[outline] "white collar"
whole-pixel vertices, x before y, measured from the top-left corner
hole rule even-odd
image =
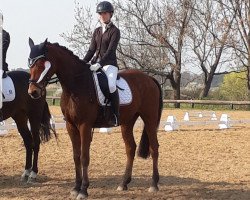
[[[102,23],[101,22],[102,30],[103,33],[112,26],[113,23],[110,21],[108,24]]]

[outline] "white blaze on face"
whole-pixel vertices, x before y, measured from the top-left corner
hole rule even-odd
[[[51,66],[51,63],[49,61],[45,61],[44,65],[45,67],[44,71],[42,72],[37,82],[38,83],[42,80],[43,80],[44,77],[47,73]]]

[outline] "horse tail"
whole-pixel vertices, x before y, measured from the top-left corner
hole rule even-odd
[[[149,140],[148,135],[146,131],[145,126],[144,127],[141,138],[139,145],[139,148],[137,153],[139,157],[144,158],[142,159],[146,159],[148,158],[150,154],[149,149]]]
[[[48,142],[52,135],[52,131],[55,136],[57,140],[57,136],[54,126],[53,128],[50,122],[51,120],[51,116],[47,102],[45,102],[41,123],[40,130],[39,129],[40,135],[40,139],[41,137],[42,142]]]
[[[154,78],[152,78],[155,83],[157,86],[158,87],[160,96],[159,97],[159,101],[158,116],[158,126],[157,129],[159,126],[161,117],[163,108],[163,96],[161,87],[158,81]]]
[[[139,145],[138,154],[138,156],[144,159],[146,159],[148,158],[150,154],[149,149],[149,140],[148,135],[146,131],[145,126],[144,127],[141,138]],[[157,86],[159,90],[159,101],[158,116],[157,123],[158,121],[157,128],[158,129],[160,122],[163,106],[163,100],[161,87],[157,80],[153,78],[152,78],[155,83]]]

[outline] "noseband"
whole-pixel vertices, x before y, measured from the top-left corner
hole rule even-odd
[[[37,84],[37,80],[31,79],[29,79],[29,84],[31,84],[31,83],[35,85],[35,87],[36,87],[41,90],[41,93],[45,92],[46,89],[45,89],[49,81],[49,79],[50,78],[46,77],[44,83],[43,81],[42,85],[38,83]]]

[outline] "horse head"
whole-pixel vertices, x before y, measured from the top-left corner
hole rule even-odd
[[[30,73],[29,88],[28,92],[31,97],[35,99],[39,98],[44,95],[46,94],[46,86],[51,78],[55,72],[55,68],[56,66],[53,62],[53,66],[47,54],[48,50],[46,46],[47,44],[47,39],[42,43],[36,46],[31,38],[29,38],[30,54],[28,60],[28,65],[30,69]]]

